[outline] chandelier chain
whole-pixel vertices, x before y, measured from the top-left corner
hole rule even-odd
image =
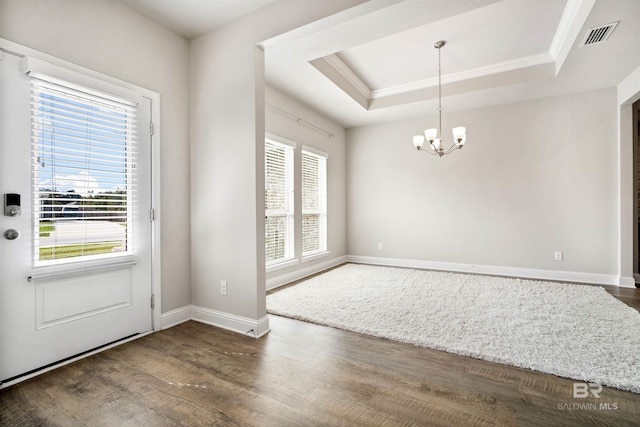
[[[439,97],[438,95],[439,101],[439,109],[438,107],[439,115],[439,121],[438,134],[442,137],[441,129],[442,127],[442,123],[441,114],[442,110],[441,103],[441,45],[438,45],[438,75],[439,81],[438,79]]]

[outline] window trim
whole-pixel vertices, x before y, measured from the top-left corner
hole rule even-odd
[[[298,258],[292,258],[284,261],[267,265],[265,269],[267,273],[283,269],[294,266],[300,263],[302,261]]]

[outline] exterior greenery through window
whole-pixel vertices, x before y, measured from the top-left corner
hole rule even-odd
[[[34,260],[35,264],[87,259],[131,253],[132,216],[135,181],[135,105],[109,99],[68,86],[32,78],[32,152],[34,224]]]

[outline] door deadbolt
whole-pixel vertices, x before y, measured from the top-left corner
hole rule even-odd
[[[4,195],[4,215],[12,217],[19,216],[21,212],[20,194],[14,193],[8,193]]]
[[[17,230],[13,229],[9,229],[4,232],[4,237],[8,240],[13,240],[17,239],[20,235],[20,234]]]

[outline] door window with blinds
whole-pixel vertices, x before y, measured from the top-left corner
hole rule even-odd
[[[268,266],[284,262],[294,257],[294,188],[293,181],[294,147],[266,139],[265,146],[265,242],[266,264]]]
[[[34,265],[44,265],[132,254],[132,217],[135,206],[136,168],[136,103],[105,94],[95,92],[61,81],[31,78],[32,94],[32,181],[34,232]]]
[[[326,156],[313,152],[302,150],[302,257],[307,256],[326,251],[327,245],[326,229],[327,217],[326,170]]]

